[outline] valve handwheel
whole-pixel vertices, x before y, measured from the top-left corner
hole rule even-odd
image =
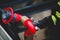
[[[14,16],[14,13],[12,8],[10,7],[5,9],[6,11],[10,11],[11,12],[11,16],[8,20],[4,19],[2,19],[2,22],[5,24],[9,24],[12,20]]]

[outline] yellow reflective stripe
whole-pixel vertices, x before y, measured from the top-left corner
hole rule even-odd
[[[56,25],[56,21],[57,21],[55,16],[53,14],[52,16],[52,20],[54,24],[55,25]]]
[[[59,18],[60,18],[60,14],[57,10],[56,12],[56,16]]]
[[[60,5],[60,0],[58,3],[59,7]]]

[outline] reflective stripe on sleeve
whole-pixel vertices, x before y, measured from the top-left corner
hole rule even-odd
[[[56,25],[56,21],[57,21],[55,16],[53,14],[52,16],[52,20],[54,24],[55,25]]]

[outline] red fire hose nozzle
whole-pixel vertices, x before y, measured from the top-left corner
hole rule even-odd
[[[23,16],[21,20],[22,21],[24,25],[27,29],[24,34],[26,36],[30,36],[34,34],[35,34],[36,30],[34,24],[33,26],[32,20],[25,16]]]
[[[34,34],[35,34],[36,30],[34,25],[33,24],[32,20],[25,16],[23,16],[20,14],[15,13],[15,14],[14,13],[12,8],[6,8],[6,11],[10,11],[11,12],[11,16],[9,20],[2,19],[3,23],[7,24],[11,22],[12,22],[13,18],[14,20],[14,14],[16,17],[15,19],[16,23],[17,21],[21,21],[27,29],[24,34],[26,36],[30,36]]]
[[[20,20],[24,25],[27,29],[24,34],[26,36],[30,36],[34,34],[35,34],[36,30],[34,25],[33,24],[32,20],[25,16],[20,16]],[[17,16],[17,18],[18,18],[18,17]]]

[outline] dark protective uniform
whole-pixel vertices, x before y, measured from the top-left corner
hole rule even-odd
[[[46,27],[47,28],[45,33],[47,38],[44,40],[60,40],[60,17],[59,19],[56,15],[56,11],[58,11],[60,14],[60,7],[58,5],[57,7],[52,9],[52,13],[51,16],[47,17],[40,21],[37,21],[39,22],[35,24],[40,28],[41,28],[41,29]],[[54,23],[52,19],[52,16],[53,14],[56,19],[56,25],[54,25]]]

